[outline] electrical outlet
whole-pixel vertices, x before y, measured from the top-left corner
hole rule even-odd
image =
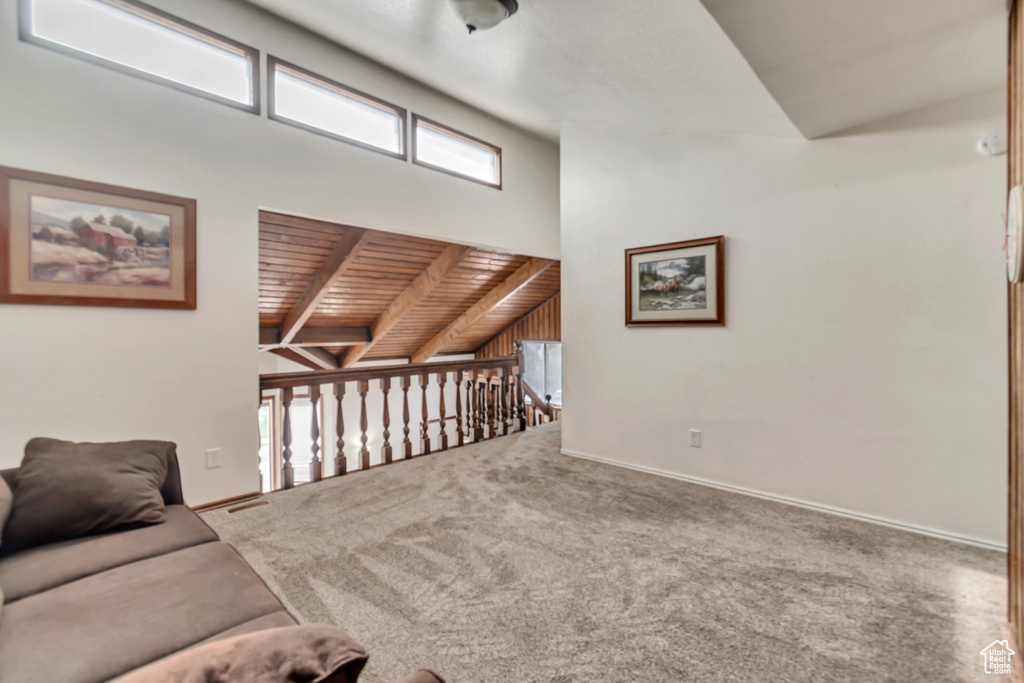
[[[700,448],[702,445],[702,434],[701,430],[695,429],[690,429],[689,434],[690,446],[696,448]]]
[[[219,448],[206,449],[206,465],[207,469],[219,468],[221,465],[221,449]]]

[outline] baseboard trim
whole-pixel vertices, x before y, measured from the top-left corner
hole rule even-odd
[[[256,492],[244,494],[192,507],[191,509],[197,513],[202,513],[243,502],[246,502],[260,497],[262,493]]]
[[[988,540],[927,527],[909,524],[881,517],[832,506],[728,484],[693,476],[676,473],[656,468],[633,464],[565,449],[560,449],[563,455],[597,462],[679,480],[694,484],[727,491],[866,522],[981,548],[1007,553],[1007,544],[996,543]]]

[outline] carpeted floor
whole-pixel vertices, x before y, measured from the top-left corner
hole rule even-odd
[[[1004,634],[1005,557],[1001,554],[561,455],[558,425],[269,496],[273,504],[230,515],[222,510],[203,515],[225,540],[235,545],[302,622],[332,623],[350,632],[372,654],[362,682],[389,683],[417,668],[433,668],[453,683],[545,682],[676,683],[687,681],[834,681],[877,682],[1002,680],[984,674],[979,650]]]

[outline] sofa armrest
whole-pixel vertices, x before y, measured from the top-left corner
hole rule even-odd
[[[175,450],[171,453],[168,459],[168,468],[166,477],[160,491],[166,505],[184,505],[179,465]]]
[[[0,470],[0,476],[7,484],[13,493],[15,486],[15,478],[17,473],[20,468],[11,468]]]

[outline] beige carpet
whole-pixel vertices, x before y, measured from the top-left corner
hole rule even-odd
[[[983,672],[979,650],[1003,635],[1005,556],[996,553],[560,455],[560,430],[554,426],[269,496],[273,504],[234,514],[216,510],[203,516],[229,542],[236,546],[301,621],[333,623],[354,635],[372,654],[362,681],[388,683],[419,667],[433,668],[453,683],[555,682],[814,681],[898,682],[997,681]]]

